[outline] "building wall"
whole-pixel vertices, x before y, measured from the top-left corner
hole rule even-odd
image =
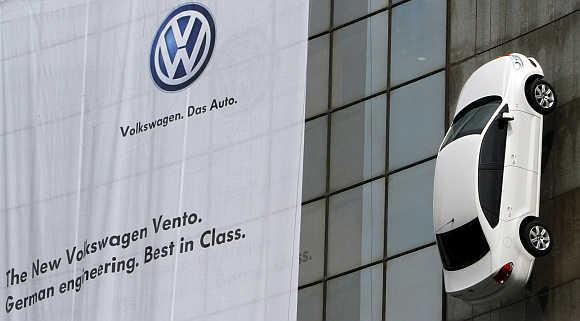
[[[546,80],[555,85],[561,107],[544,119],[546,152],[543,167],[541,191],[541,216],[552,229],[555,239],[553,251],[546,257],[537,260],[531,279],[523,295],[516,301],[498,305],[472,306],[451,297],[447,298],[447,319],[480,321],[509,320],[575,321],[580,320],[580,0],[552,0],[548,1],[522,0],[449,0],[448,80],[447,85],[449,118],[451,120],[459,93],[464,82],[477,67],[494,58],[512,52],[519,52],[536,58],[543,67]]]
[[[446,24],[447,0],[311,0],[307,91],[302,224],[301,231],[298,321],[434,321],[443,319],[441,266],[434,242],[432,219],[432,190],[435,154],[445,130]]]

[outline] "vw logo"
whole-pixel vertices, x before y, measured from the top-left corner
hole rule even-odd
[[[156,34],[151,48],[150,59],[150,69],[153,80],[160,89],[171,92],[181,90],[192,84],[202,73],[210,60],[215,43],[215,24],[213,18],[208,10],[200,4],[189,3],[180,6],[172,11],[161,24]]]

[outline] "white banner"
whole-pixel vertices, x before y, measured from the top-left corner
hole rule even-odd
[[[296,320],[296,313],[306,62],[308,0],[258,0],[246,1],[208,0],[199,2],[91,0],[13,1],[0,1],[0,211],[1,320],[70,321],[159,321],[164,320],[267,321]]]

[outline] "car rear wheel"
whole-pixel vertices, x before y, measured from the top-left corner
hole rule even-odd
[[[553,242],[552,235],[549,229],[538,219],[533,219],[524,224],[520,230],[520,237],[525,249],[532,255],[535,257],[541,257],[547,255],[551,250],[553,246]]]
[[[557,97],[554,89],[551,84],[540,78],[536,78],[536,79],[528,83],[526,87],[526,97],[531,107],[539,113],[544,115],[549,113],[553,111],[557,106]]]

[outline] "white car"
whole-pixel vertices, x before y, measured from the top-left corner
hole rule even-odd
[[[453,122],[440,147],[436,164],[434,184],[434,226],[437,243],[443,264],[445,289],[452,295],[473,303],[499,299],[522,290],[529,278],[536,257],[546,255],[552,248],[553,240],[549,230],[539,219],[539,198],[541,167],[543,116],[556,108],[557,101],[554,89],[543,78],[543,71],[536,59],[519,54],[510,54],[487,63],[476,70],[466,82],[460,94]]]

